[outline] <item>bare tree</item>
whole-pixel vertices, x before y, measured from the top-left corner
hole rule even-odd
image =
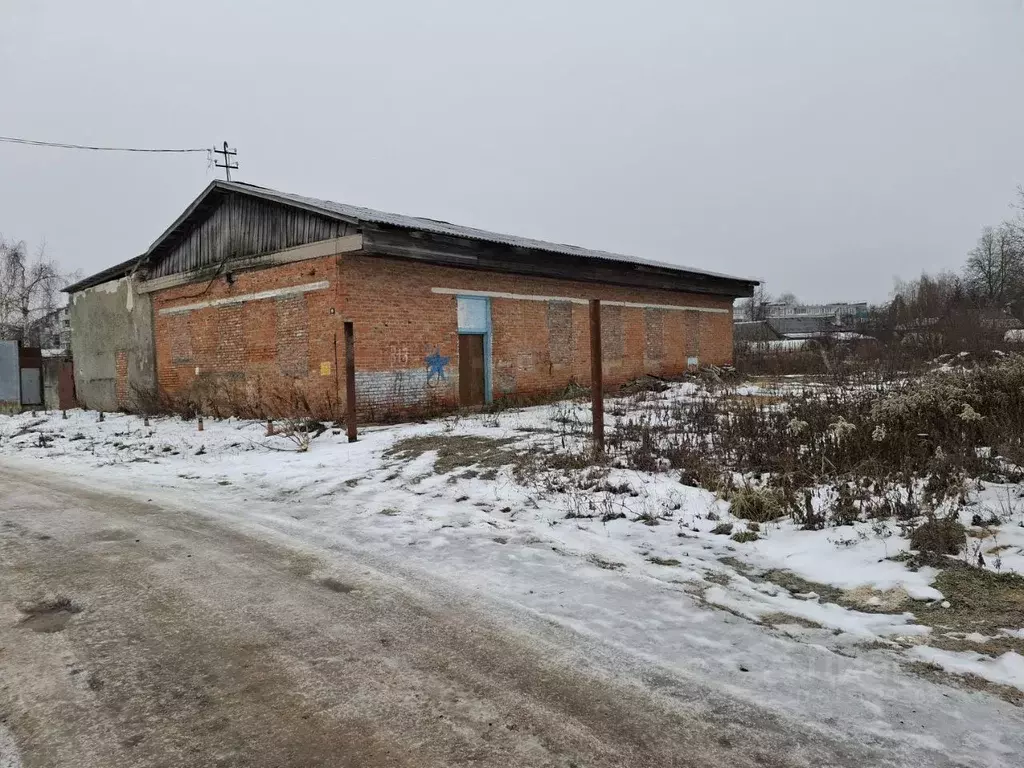
[[[0,237],[0,338],[12,339],[26,342],[35,323],[55,311],[60,305],[60,288],[67,283],[56,262],[46,256],[45,247],[41,246],[31,256],[24,241],[8,241]]]
[[[986,227],[976,246],[969,253],[964,269],[965,284],[985,303],[1001,307],[1018,297],[1024,284],[1024,245],[1018,229],[1012,222],[1005,222],[996,228]]]
[[[787,291],[777,297],[776,303],[784,304],[790,306],[796,306],[800,304],[799,300],[794,293]]]
[[[767,292],[763,283],[761,283],[754,288],[754,292],[752,297],[740,301],[738,307],[744,320],[764,320],[767,316],[767,307],[773,300],[771,295]]]

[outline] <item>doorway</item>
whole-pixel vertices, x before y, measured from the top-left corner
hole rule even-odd
[[[459,344],[459,401],[461,406],[480,406],[491,402],[491,310],[489,298],[485,296],[472,296],[458,295],[457,300],[458,332]]]
[[[482,405],[486,402],[485,357],[485,334],[459,334],[459,389],[461,406],[477,406]]]

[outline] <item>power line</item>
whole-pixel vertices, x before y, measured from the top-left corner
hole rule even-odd
[[[149,148],[127,147],[94,146],[59,142],[51,142],[12,137],[0,136],[0,142],[19,144],[24,145],[83,150],[115,152],[156,153],[210,153],[210,148]]]

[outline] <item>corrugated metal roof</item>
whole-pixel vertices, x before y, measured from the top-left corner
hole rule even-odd
[[[139,255],[96,273],[62,289],[66,293],[74,293],[112,280],[121,278],[129,274],[135,267],[142,257]]]
[[[71,293],[129,274],[138,264],[150,261],[163,245],[186,227],[191,217],[224,193],[236,193],[258,197],[285,205],[296,206],[321,215],[354,223],[364,222],[368,224],[393,227],[575,257],[581,257],[699,276],[734,281],[745,284],[748,288],[758,284],[758,280],[725,274],[697,268],[576,246],[493,232],[434,219],[391,213],[368,208],[303,196],[245,183],[214,180],[204,191],[156,240],[141,257],[135,257],[82,280],[63,290]]]
[[[345,219],[499,244],[572,256],[620,262],[757,284],[757,280],[724,274],[696,268],[575,246],[492,232],[433,219],[385,212],[373,209],[303,196],[240,182],[217,181],[217,186],[245,193],[255,193],[267,198],[293,204]]]
[[[834,316],[830,315],[799,315],[795,316],[773,317],[766,319],[775,331],[784,336],[811,335],[822,335],[838,330],[838,325]]]
[[[760,342],[778,340],[782,337],[767,321],[761,320],[756,321],[736,321],[733,326],[735,342]]]

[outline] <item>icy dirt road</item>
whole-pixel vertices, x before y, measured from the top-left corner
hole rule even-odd
[[[869,745],[842,739],[833,731],[793,722],[718,692],[686,690],[687,683],[653,667],[643,677],[613,673],[580,661],[580,638],[563,627],[526,622],[514,626],[459,599],[342,548],[320,549],[282,535],[266,535],[165,502],[161,505],[77,485],[71,480],[5,465],[0,466],[0,754],[0,765],[97,767],[140,766],[578,766],[856,766],[904,764],[882,741]],[[918,764],[953,765],[931,752]],[[70,598],[72,606],[51,603],[58,595]]]

